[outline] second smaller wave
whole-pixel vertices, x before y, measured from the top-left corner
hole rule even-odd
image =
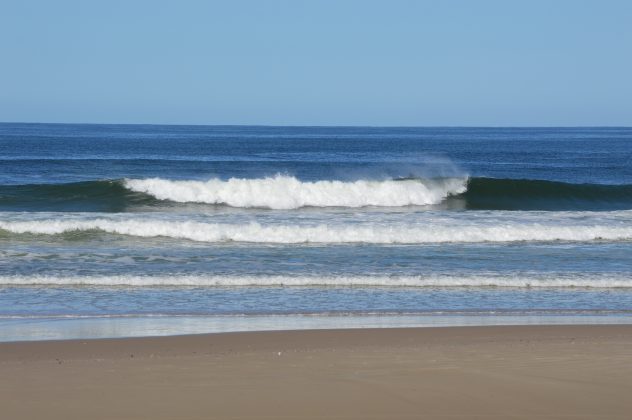
[[[632,240],[632,228],[627,217],[610,221],[590,219],[586,220],[560,217],[556,218],[544,216],[529,220],[501,220],[497,218],[480,218],[476,221],[454,218],[427,219],[426,223],[406,224],[361,223],[355,224],[318,224],[314,225],[243,223],[211,223],[205,222],[131,219],[119,220],[102,218],[77,220],[53,219],[22,221],[0,221],[0,230],[15,234],[58,235],[72,233],[97,231],[114,234],[148,238],[162,237],[212,243],[234,242],[280,244],[323,243],[417,244],[452,243],[509,242],[531,241],[535,242],[558,241],[583,242],[592,241],[621,241]]]

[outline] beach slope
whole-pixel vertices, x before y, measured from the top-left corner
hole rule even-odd
[[[534,326],[327,330],[234,333],[148,338],[0,343],[0,418],[14,419],[342,419],[629,419],[632,412],[632,325],[611,326]]]

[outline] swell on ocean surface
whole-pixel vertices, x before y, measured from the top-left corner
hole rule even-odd
[[[219,276],[210,274],[205,275],[149,276],[120,275],[100,276],[66,276],[42,275],[22,276],[18,275],[0,276],[0,285],[21,286],[46,285],[75,286],[204,286],[239,287],[243,286],[258,287],[293,286],[297,287],[306,286],[352,287],[357,286],[392,287],[499,287],[522,288],[632,288],[631,280],[625,274],[581,273],[531,273],[527,272],[504,275],[492,273],[441,275],[411,275],[407,276],[389,275],[371,275],[273,276]]]
[[[0,185],[0,211],[45,211],[124,212],[135,208],[170,207],[187,204],[290,210],[306,207],[338,207],[342,208],[422,206],[469,210],[615,210],[632,209],[632,185],[577,184],[540,180],[481,178],[408,178],[383,180],[331,181],[303,181],[291,176],[278,175],[272,177],[248,179],[232,178],[227,180],[213,179],[206,181],[174,180],[158,178],[91,181],[61,184]]]
[[[499,210],[603,210],[613,210],[632,209],[632,185],[577,184],[542,180],[516,179],[471,178],[468,183],[466,192],[454,198],[464,201],[464,209]]]
[[[60,211],[67,212],[78,211],[121,212],[132,206],[149,206],[159,204],[158,200],[146,194],[134,192],[126,188],[121,180],[102,180],[60,184],[0,185],[0,210],[9,211]]]

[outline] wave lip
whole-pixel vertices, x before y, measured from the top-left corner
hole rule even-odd
[[[264,208],[286,210],[304,207],[358,207],[373,206],[396,207],[412,205],[431,205],[440,203],[449,196],[464,193],[467,188],[467,178],[419,179],[373,181],[361,180],[352,182],[334,181],[320,181],[306,182],[290,176],[277,175],[269,178],[247,179],[232,178],[228,180],[212,179],[208,181],[177,181],[158,178],[142,179],[125,179],[124,186],[132,191],[148,194],[158,199],[182,203],[222,204],[234,207],[251,208]]]
[[[489,287],[526,288],[632,288],[632,279],[624,274],[602,275],[597,274],[557,273],[518,273],[509,275],[487,274],[439,275],[397,276],[361,275],[353,276],[335,275],[313,276],[225,276],[203,275],[151,276],[138,276],[128,275],[71,277],[59,276],[0,276],[0,285],[23,286],[33,285],[100,286],[207,286],[230,287],[320,286],[337,287],[367,286],[384,287]]]

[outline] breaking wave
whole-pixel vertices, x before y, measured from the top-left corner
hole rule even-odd
[[[294,177],[278,175],[274,177],[254,179],[242,179],[232,178],[225,181],[217,179],[206,181],[176,181],[157,178],[138,180],[125,180],[123,185],[132,191],[146,193],[158,199],[184,203],[224,204],[233,207],[249,208],[253,207],[275,209],[295,209],[303,207],[356,207],[375,206],[396,207],[412,205],[431,205],[440,203],[449,196],[465,192],[467,188],[467,178],[461,178],[392,180],[380,181],[360,180],[352,182],[334,181],[319,181],[309,182],[301,181]]]
[[[356,208],[370,206],[384,207],[425,206],[453,209],[480,210],[613,210],[632,209],[632,185],[577,184],[540,180],[480,178],[408,178],[383,180],[331,181],[303,181],[291,176],[278,175],[273,177],[248,179],[244,178],[214,179],[206,181],[174,180],[159,178],[92,181],[64,184],[0,185],[0,211],[68,211],[123,212],[135,209],[174,207],[193,204],[246,208],[297,209],[304,207],[339,207]]]

